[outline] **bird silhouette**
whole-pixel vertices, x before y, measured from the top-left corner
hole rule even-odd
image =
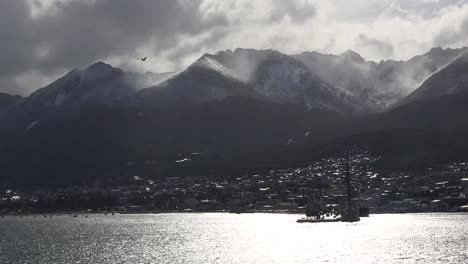
[[[139,57],[136,59],[139,60],[143,61],[143,62],[147,60],[148,57],[141,58]]]

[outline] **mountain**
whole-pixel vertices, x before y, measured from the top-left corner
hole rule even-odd
[[[225,99],[183,107],[151,108],[142,107],[116,108],[90,108],[77,114],[59,115],[49,115],[38,120],[18,126],[10,133],[0,132],[0,165],[3,175],[8,175],[4,180],[11,184],[28,184],[32,186],[77,184],[83,180],[93,180],[132,174],[147,175],[162,177],[170,175],[179,176],[190,174],[208,173],[211,167],[216,167],[218,161],[227,162],[233,154],[253,152],[262,149],[290,144],[291,138],[305,137],[306,132],[310,131],[308,136],[320,138],[327,134],[326,129],[340,123],[341,117],[336,114],[317,110],[313,111],[296,104],[282,104],[246,97],[230,97]],[[183,164],[175,163],[182,157],[194,160]],[[128,162],[137,163],[136,169],[124,167]],[[194,158],[191,153],[201,153]]]
[[[127,105],[149,105],[155,107],[179,104],[186,105],[220,100],[232,96],[240,96],[254,98],[279,103],[290,103],[302,105],[310,108],[343,113],[347,113],[352,109],[354,99],[347,93],[323,81],[315,75],[301,62],[291,57],[276,51],[268,50],[237,49],[233,51],[223,51],[214,55],[208,54],[204,55],[185,70],[159,85],[145,89],[127,98]]]
[[[98,62],[90,66],[83,70],[73,70],[53,83],[43,88],[38,90],[25,99],[22,106],[30,109],[36,111],[40,109],[44,110],[48,110],[72,108],[95,105],[109,105],[115,100],[133,93],[143,88],[148,81],[155,77],[149,73],[142,75],[127,73],[102,62]]]
[[[71,71],[52,83],[44,87],[37,90],[10,108],[8,115],[5,115],[2,120],[3,126],[0,130],[0,135],[7,133],[13,135],[19,131],[27,131],[39,125],[44,125],[45,120],[56,118],[59,116],[65,118],[70,115],[77,115],[84,111],[91,108],[110,107],[118,100],[146,87],[144,85],[157,83],[169,77],[168,74],[161,74],[147,73],[143,74],[129,73],[102,62],[97,62],[83,70],[75,69]]]
[[[436,72],[429,78],[417,89],[406,98],[399,104],[405,104],[416,101],[424,100],[428,100],[443,96],[454,95],[464,93],[468,93],[468,53],[464,52],[443,68]]]
[[[22,97],[21,96],[13,95],[2,93],[0,93],[0,115],[7,110],[16,104],[20,101]]]
[[[436,49],[407,61],[366,62],[358,53],[348,51],[338,56],[313,53],[290,56],[271,50],[238,49],[204,55],[180,72],[172,74],[129,73],[103,63],[96,63],[83,70],[73,70],[55,82],[10,105],[0,118],[0,166],[5,177],[0,178],[0,182],[12,185],[50,186],[138,175],[156,178],[161,177],[238,172],[296,165],[323,154],[347,149],[353,145],[366,146],[385,157],[385,166],[413,166],[450,159],[456,160],[468,154],[468,142],[464,135],[468,133],[467,114],[466,72],[467,56],[461,50]],[[416,88],[408,84],[429,76],[423,85],[405,99],[401,99]],[[411,81],[403,82],[404,77]]]
[[[242,96],[253,97],[257,96],[250,86],[237,78],[234,73],[215,60],[209,55],[205,55],[192,64],[186,69],[178,74],[156,86],[144,89],[122,100],[122,105],[135,106],[141,106],[153,108],[176,107],[185,107],[191,105],[200,104],[224,99],[230,96]]]
[[[468,62],[468,56],[466,52],[461,54],[435,73],[413,92],[390,109],[384,112],[359,117],[344,123],[331,137],[335,139],[334,147],[341,144],[343,149],[350,145],[363,145],[368,146],[385,157],[385,161],[382,165],[398,168],[406,168],[427,167],[442,162],[465,161],[468,154],[468,121],[466,117],[468,113]]]
[[[295,59],[273,51],[248,51],[249,56],[257,53],[260,58],[249,79],[230,64],[231,60],[221,59],[222,55],[205,55],[184,70],[159,84],[141,90],[128,80],[128,74],[103,63],[97,63],[84,70],[74,70],[50,85],[38,90],[15,107],[8,115],[1,119],[0,138],[0,164],[9,184],[27,184],[31,186],[52,185],[63,185],[101,178],[115,177],[124,173],[150,174],[154,176],[181,175],[189,173],[205,173],[219,162],[227,162],[234,153],[249,153],[261,149],[292,144],[295,138],[307,136],[321,138],[328,134],[328,129],[341,122],[344,117],[340,113],[331,110],[344,111],[349,107],[341,97],[337,97],[333,86],[327,84],[308,72],[307,68]],[[194,161],[187,164],[178,164],[181,155]],[[139,164],[137,169],[123,169],[128,162]],[[233,60],[245,51],[232,52]],[[190,153],[202,153],[193,158]]]
[[[418,55],[407,61],[403,61],[385,60],[378,63],[366,61],[358,54],[350,50],[338,56],[334,55],[322,54],[315,52],[307,52],[293,56],[301,61],[313,72],[325,81],[348,91],[357,98],[360,103],[355,110],[359,113],[374,112],[380,112],[385,110],[408,95],[426,79],[432,74],[447,64],[466,50],[466,48],[458,49],[450,49],[434,48],[422,55]]]
[[[468,121],[465,117],[468,111],[465,100],[468,96],[468,53],[465,52],[459,55],[446,65],[434,73],[419,87],[406,97],[401,100],[386,111],[378,114],[367,115],[361,118],[356,119],[353,123],[356,128],[353,134],[360,134],[369,130],[378,131],[397,129],[415,129],[429,131],[440,131],[444,130],[449,131],[457,130],[457,127],[461,128],[468,127]]]

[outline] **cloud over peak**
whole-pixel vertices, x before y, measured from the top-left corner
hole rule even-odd
[[[428,50],[433,46],[456,47],[468,45],[468,1],[452,0],[426,0],[416,1],[394,0],[332,0],[328,1],[314,0],[261,0],[257,1],[243,0],[133,0],[0,0],[0,34],[2,41],[0,48],[0,92],[27,94],[72,68],[81,68],[100,60],[105,60],[116,66],[139,71],[174,71],[184,67],[203,54],[241,47],[264,49],[271,48],[287,53],[298,53],[304,51],[315,51],[338,54],[349,49],[355,50],[367,59],[378,60],[388,58],[405,59]],[[151,59],[144,64],[135,60],[139,56],[147,56]]]

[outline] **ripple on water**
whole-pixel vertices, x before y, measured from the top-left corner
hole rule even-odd
[[[376,215],[353,224],[341,223],[301,224],[294,223],[298,215],[258,214],[160,214],[156,215],[119,215],[113,216],[91,215],[87,218],[63,216],[50,218],[16,217],[7,217],[0,219],[0,263],[196,263],[361,263],[466,263],[468,259],[468,214],[430,214]]]

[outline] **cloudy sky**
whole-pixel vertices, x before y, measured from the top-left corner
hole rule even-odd
[[[97,61],[104,61],[127,70],[162,72],[179,70],[204,54],[237,47],[262,49],[271,48],[290,54],[306,51],[315,51],[337,54],[352,48],[368,60],[395,59],[407,59],[417,54],[425,52],[434,46],[451,47],[468,46],[468,0],[264,0],[35,0],[0,0],[0,92],[27,95],[74,68],[82,68]],[[137,56],[149,56],[149,61],[143,63],[136,60]]]

